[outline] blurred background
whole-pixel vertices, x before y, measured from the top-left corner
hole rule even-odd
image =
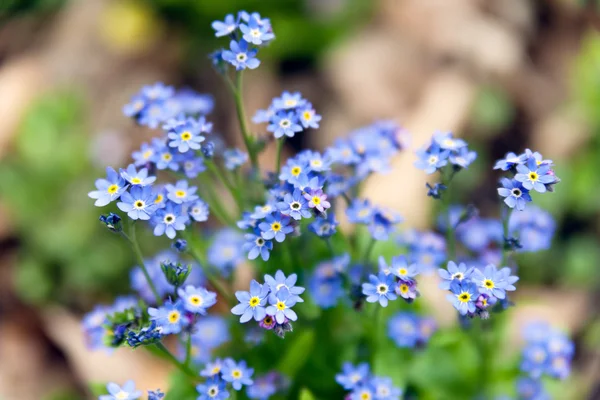
[[[122,115],[121,108],[142,85],[158,81],[214,95],[217,104],[211,120],[232,145],[238,141],[232,101],[206,55],[223,44],[215,39],[209,22],[241,9],[259,12],[272,20],[277,39],[259,55],[264,64],[246,75],[245,102],[250,116],[283,90],[300,90],[323,117],[321,129],[289,142],[288,153],[308,146],[321,149],[352,129],[379,119],[395,119],[411,132],[413,149],[428,141],[434,130],[451,130],[463,137],[480,153],[477,161],[458,179],[459,199],[477,205],[483,215],[497,217],[496,175],[492,170],[493,161],[510,151],[521,153],[527,146],[554,160],[561,181],[556,193],[535,199],[558,220],[552,249],[518,258],[522,277],[511,316],[514,321],[511,338],[518,347],[518,328],[524,321],[543,318],[570,332],[578,345],[573,373],[561,399],[600,399],[600,325],[596,321],[600,310],[600,32],[600,14],[595,3],[575,0],[288,0],[284,1],[108,0],[0,0],[0,253],[0,361],[0,397],[4,400],[63,400],[87,398],[88,382],[135,380],[140,388],[166,387],[168,367],[140,351],[120,350],[110,355],[86,351],[79,324],[82,313],[128,290],[128,270],[134,262],[126,247],[98,223],[98,212],[86,195],[106,165],[126,166],[130,151],[152,136]],[[433,202],[425,199],[425,175],[412,166],[414,154],[408,150],[395,160],[392,174],[371,178],[364,194],[406,216],[405,227],[430,227]],[[264,153],[262,162],[273,165],[273,148]],[[437,318],[444,324],[442,309]]]

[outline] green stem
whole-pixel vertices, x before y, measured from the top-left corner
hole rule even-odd
[[[192,350],[192,346],[191,333],[188,333],[186,344],[186,349],[185,366],[190,367]]]
[[[209,158],[205,158],[205,164],[211,172],[228,190],[231,194],[235,201],[238,206],[240,213],[243,211],[243,202],[239,191],[235,189],[233,185],[229,181],[222,173],[216,165],[213,160]]]
[[[276,169],[275,167],[276,176],[278,177],[280,172],[281,164],[281,159],[282,151],[285,140],[285,136],[277,140],[276,162]]]
[[[234,86],[228,78],[227,79],[228,83],[233,93],[235,102],[237,116],[240,128],[246,148],[248,152],[253,169],[258,170],[258,161],[256,152],[252,142],[253,140],[250,134],[246,123],[246,119],[243,102],[242,89],[242,71],[236,71],[236,80]]]
[[[506,206],[502,205],[502,210],[503,210],[502,214],[503,220],[502,219],[503,233],[503,241],[509,238],[509,222],[513,209],[505,207]],[[507,266],[508,258],[510,250],[506,248],[505,243],[502,243],[502,258],[501,267]]]
[[[202,175],[199,176],[203,177],[200,180],[201,184],[200,186],[213,213],[219,220],[223,225],[229,225],[234,226],[235,222],[223,208],[219,199],[219,197],[216,193],[211,183],[206,181]]]
[[[325,241],[329,250],[331,257],[335,257],[335,253],[332,245],[331,242],[330,238],[327,238]]]
[[[363,264],[367,264],[369,260],[374,246],[376,242],[377,241],[373,238],[371,238],[368,246],[364,255],[363,260]]]
[[[140,249],[136,236],[136,226],[134,220],[129,219],[129,240],[133,251],[136,257],[140,267],[155,298],[156,304],[160,306],[162,303],[162,299],[159,294],[149,274],[144,262],[143,256]]]
[[[155,348],[161,351],[168,360],[180,370],[190,377],[194,378],[198,378],[198,375],[188,366],[180,362],[161,342],[154,344]]]

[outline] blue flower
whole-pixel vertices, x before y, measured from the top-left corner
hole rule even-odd
[[[188,182],[184,180],[180,180],[174,185],[168,183],[165,187],[167,191],[167,198],[173,202],[177,204],[181,204],[194,201],[200,198],[195,194],[198,189],[194,186],[188,186]]]
[[[98,179],[95,183],[97,190],[89,192],[88,196],[93,199],[96,199],[94,205],[98,207],[102,207],[119,198],[123,192],[127,189],[128,186],[124,179],[111,167],[106,168],[107,179]]]
[[[287,193],[285,194],[282,202],[276,203],[279,210],[283,215],[287,215],[291,217],[295,220],[300,220],[303,218],[310,218],[312,215],[308,207],[308,204],[300,190],[296,189],[291,193]]]
[[[117,207],[122,211],[127,213],[129,217],[134,220],[140,219],[141,220],[149,220],[157,208],[155,203],[156,196],[154,195],[150,186],[143,187],[139,186],[132,186],[129,192],[123,192],[120,199],[121,201],[117,203]]]
[[[218,376],[221,372],[224,363],[221,359],[217,358],[212,362],[207,363],[202,371],[200,371],[200,375],[204,377],[209,377]]]
[[[386,275],[390,273],[396,276],[401,280],[406,282],[413,281],[415,276],[419,274],[419,269],[417,265],[413,264],[409,265],[407,260],[404,255],[400,255],[392,258],[391,266],[388,268],[385,261],[384,257],[380,255],[379,262],[380,269],[384,271]]]
[[[543,383],[539,380],[528,377],[521,377],[517,382],[517,391],[519,399],[528,400],[551,400],[548,394],[543,387]]]
[[[321,216],[317,216],[313,222],[308,225],[308,229],[316,235],[321,238],[325,239],[330,237],[337,232],[337,227],[339,223],[336,219],[334,213],[330,213],[325,217]]]
[[[309,282],[309,291],[314,303],[320,307],[325,309],[333,307],[336,305],[339,299],[345,297],[345,293],[342,281],[340,278],[336,278],[324,279],[316,275],[311,278]]]
[[[209,291],[202,287],[198,288],[188,284],[185,288],[179,288],[177,293],[183,302],[183,306],[186,311],[203,315],[205,315],[207,309],[216,304],[216,293]]]
[[[333,163],[340,163],[344,165],[353,165],[359,163],[361,159],[359,154],[355,150],[353,146],[346,140],[342,139],[337,139],[334,146],[330,147],[326,150],[326,154]]]
[[[556,228],[556,224],[550,213],[535,206],[530,205],[524,211],[517,213],[512,213],[509,222],[509,231],[511,236],[518,237],[521,245],[520,251],[534,252],[544,250],[550,248],[553,236]]]
[[[226,382],[218,377],[214,377],[209,379],[205,382],[196,386],[196,389],[199,394],[198,400],[224,400],[229,398],[229,394],[226,388]]]
[[[160,400],[164,398],[165,394],[159,389],[158,389],[154,391],[148,391],[148,400]]]
[[[504,171],[507,171],[518,165],[524,164],[527,159],[526,154],[522,154],[518,156],[514,153],[510,152],[506,154],[505,158],[497,161],[493,169],[500,169]]]
[[[294,229],[290,224],[290,218],[280,213],[275,213],[277,214],[272,214],[266,217],[265,222],[261,222],[258,226],[261,231],[261,236],[266,240],[270,240],[274,239],[278,242],[283,242],[286,236],[294,231]]]
[[[417,285],[416,281],[412,280],[398,280],[397,284],[395,288],[395,293],[404,299],[408,302],[414,301],[419,294],[419,292],[417,289]]]
[[[141,94],[148,100],[154,101],[159,100],[165,100],[173,96],[175,89],[171,86],[166,85],[162,82],[156,82],[156,83],[142,87]]]
[[[366,363],[361,363],[355,367],[351,363],[347,362],[342,365],[342,373],[337,374],[335,377],[336,382],[342,386],[346,390],[352,390],[362,384],[365,383],[369,376],[369,365]]]
[[[285,275],[280,269],[275,273],[275,277],[267,274],[264,277],[265,284],[270,288],[271,292],[277,294],[281,290],[286,288],[289,292],[291,297],[297,302],[301,302],[305,301],[298,296],[305,291],[305,287],[295,286],[297,279],[297,274],[292,274],[287,277]]]
[[[451,153],[449,157],[450,163],[456,166],[458,166],[466,169],[477,157],[477,153],[475,151],[471,151],[466,147],[462,147],[456,152]]]
[[[212,349],[217,347],[230,340],[230,336],[227,322],[223,317],[208,315],[198,320],[194,326],[192,337],[192,343],[204,348]]]
[[[260,285],[257,281],[253,280],[250,283],[250,291],[238,291],[234,294],[240,303],[232,308],[231,312],[235,315],[240,315],[240,322],[243,323],[247,322],[253,318],[256,322],[262,320],[266,315],[265,305],[269,294],[269,287],[266,285]]]
[[[185,230],[188,217],[184,214],[182,214],[181,206],[167,201],[166,207],[157,210],[153,217],[154,229],[154,236],[162,236],[164,233],[169,239],[174,239],[176,235],[176,231],[180,231]]]
[[[107,389],[110,395],[100,395],[99,400],[133,400],[141,398],[142,392],[135,389],[135,383],[131,380],[125,383],[122,387],[114,383],[107,383]]]
[[[314,208],[322,213],[327,209],[331,208],[331,203],[327,199],[328,195],[324,193],[322,189],[316,189],[304,194],[304,198],[308,201],[308,208]]]
[[[225,359],[221,372],[222,378],[226,381],[232,384],[233,388],[238,391],[242,388],[243,385],[249,386],[253,384],[251,377],[254,371],[252,368],[248,368],[246,362],[242,360],[238,363],[230,359]]]
[[[450,290],[451,283],[454,281],[462,282],[464,279],[469,280],[470,279],[474,269],[472,267],[468,267],[463,263],[459,263],[458,265],[453,261],[449,261],[447,265],[447,270],[442,268],[438,269],[438,272],[443,281],[439,285],[440,288],[446,290]]]
[[[399,347],[413,348],[417,346],[420,337],[419,320],[418,316],[411,312],[400,312],[392,316],[388,321],[388,335],[396,344]]]
[[[534,190],[540,193],[544,193],[547,189],[545,185],[553,183],[556,179],[554,175],[551,174],[550,165],[544,164],[538,165],[535,158],[531,156],[525,165],[517,165],[517,173],[514,178],[517,181],[521,182],[524,188],[528,190]]]
[[[148,313],[152,321],[156,321],[157,325],[162,329],[161,333],[165,335],[181,333],[182,328],[189,323],[183,314],[184,310],[181,300],[178,300],[174,303],[169,300],[165,302],[163,306],[157,309],[152,307],[148,308]]]
[[[307,103],[304,107],[298,110],[297,115],[300,122],[305,129],[308,128],[319,129],[319,123],[322,119],[321,115],[317,114],[310,103]]]
[[[269,202],[262,206],[256,206],[254,211],[255,212],[250,215],[250,217],[256,220],[258,220],[262,219],[271,214],[277,210],[277,207],[273,204]]]
[[[275,380],[279,377],[269,374],[256,379],[255,378],[254,384],[247,388],[246,394],[250,399],[263,400],[267,400],[277,392],[277,388]]]
[[[178,158],[176,158],[171,149],[164,143],[160,142],[155,144],[155,154],[153,157],[153,161],[155,162],[157,170],[162,170],[169,169],[173,171],[178,171],[180,167],[178,163]]]
[[[145,168],[143,168],[138,172],[133,164],[130,164],[126,170],[120,169],[120,173],[121,177],[133,185],[145,186],[150,185],[156,180],[156,176],[148,176],[148,170]]]
[[[267,127],[267,130],[274,133],[274,137],[277,139],[283,137],[284,135],[290,137],[294,137],[295,133],[303,130],[301,125],[299,125],[296,114],[292,112],[284,113],[286,112],[279,112],[271,119],[270,123]]]
[[[369,386],[373,388],[374,392],[374,400],[399,400],[403,392],[401,389],[394,386],[391,378],[385,377],[373,377],[369,382]]]
[[[374,393],[373,389],[369,383],[367,382],[366,384],[360,385],[353,389],[349,396],[349,400],[353,400],[374,399]]]
[[[452,294],[448,294],[447,298],[459,312],[462,316],[468,313],[474,313],[476,309],[476,305],[475,304],[479,293],[476,284],[470,281],[464,280],[460,282],[455,280],[451,283],[450,288]]]
[[[483,272],[477,269],[473,270],[472,279],[478,285],[480,293],[483,293],[498,299],[504,299],[506,296],[506,292],[508,283],[504,280],[504,276],[505,272],[498,271],[494,265],[491,264],[486,266]],[[510,275],[510,268],[509,273]]]
[[[515,180],[511,180],[507,178],[502,178],[501,183],[503,187],[497,189],[500,196],[505,197],[504,202],[508,207],[512,208],[516,208],[520,211],[524,210],[526,203],[532,201],[529,191],[524,188],[521,183]]]
[[[216,31],[214,36],[219,37],[226,36],[232,34],[236,30],[238,26],[235,18],[232,14],[228,14],[223,21],[215,21],[211,23],[212,28]]]
[[[172,112],[165,107],[165,103],[162,101],[157,101],[147,105],[148,106],[142,109],[137,120],[140,125],[147,126],[153,129],[158,127],[162,123],[167,120],[172,116]]]
[[[395,300],[397,297],[394,291],[395,281],[393,275],[386,275],[381,271],[378,276],[370,274],[369,279],[369,283],[362,283],[362,293],[367,296],[366,301],[372,303],[379,302],[381,306],[386,307],[388,304],[388,300]]]
[[[254,69],[260,65],[260,61],[255,57],[257,53],[257,49],[248,49],[248,43],[243,39],[237,42],[233,39],[230,43],[230,50],[224,50],[222,53],[222,58],[237,68],[235,70]]]
[[[187,121],[176,127],[168,133],[169,143],[169,147],[177,148],[180,153],[186,153],[189,149],[198,150],[201,148],[201,143],[205,141],[205,137],[200,134],[201,130],[201,126],[190,121]]]
[[[244,255],[242,247],[244,244],[244,236],[239,232],[228,228],[217,232],[214,236],[213,242],[209,248],[207,256],[209,264],[218,268],[225,273],[235,266],[244,259]]]
[[[243,247],[244,251],[248,252],[248,260],[254,260],[260,255],[263,261],[268,261],[270,252],[273,248],[273,243],[269,240],[265,240],[262,236],[256,235],[252,233],[245,234],[246,242]]]
[[[375,213],[369,224],[368,229],[373,239],[383,241],[388,240],[389,236],[395,229],[395,224],[401,221],[400,215],[393,213],[389,210],[380,209],[376,209]]]
[[[258,110],[252,118],[252,122],[256,124],[265,123],[269,122],[273,116],[274,116],[276,111],[273,106],[268,108],[269,109],[263,110]]]
[[[293,94],[285,90],[279,98],[274,98],[272,104],[276,111],[283,110],[289,110],[305,106],[307,102],[304,98],[303,100],[301,93],[297,92],[293,93]]]
[[[134,161],[134,165],[139,167],[140,166],[144,166],[150,163],[155,153],[155,147],[146,143],[142,143],[139,151],[135,151],[131,154]]]
[[[147,105],[147,101],[145,96],[139,94],[132,97],[130,103],[124,105],[122,112],[125,116],[130,117],[137,118]]]
[[[248,159],[248,154],[236,148],[234,149],[229,149],[224,151],[223,155],[225,163],[225,167],[229,170],[234,170],[244,164]]]
[[[307,164],[295,159],[291,159],[286,162],[286,165],[283,166],[279,179],[287,182],[296,186],[300,181],[302,177],[307,177],[307,173],[309,172],[309,167]]]
[[[358,223],[367,224],[371,221],[376,210],[370,203],[368,199],[360,200],[362,199],[354,199],[350,205],[346,210],[346,214],[348,218],[351,223]]]
[[[270,26],[265,24],[261,25],[259,23],[256,19],[250,19],[249,24],[240,24],[240,31],[242,32],[244,40],[255,45],[260,45],[271,40],[275,37],[271,30]]]
[[[206,167],[204,163],[204,158],[196,156],[193,152],[188,152],[184,155],[181,156],[185,157],[181,160],[183,171],[188,179],[193,179],[206,170]]]
[[[433,140],[441,149],[453,151],[457,151],[462,148],[467,146],[467,143],[463,139],[454,138],[452,132],[436,132],[433,137]]]
[[[431,197],[435,199],[441,199],[442,193],[443,191],[447,189],[447,186],[440,183],[435,183],[432,187],[427,181],[426,186],[428,189],[427,196]]]
[[[434,173],[439,169],[447,165],[448,161],[449,151],[445,150],[443,151],[437,146],[432,146],[427,150],[418,150],[416,153],[419,159],[413,164],[419,169],[423,169],[425,173],[430,174]]]
[[[207,221],[209,216],[209,208],[207,204],[203,200],[199,199],[191,205],[188,211],[189,214],[195,221],[200,222]]]
[[[268,298],[270,304],[266,309],[266,314],[274,317],[278,324],[283,324],[286,320],[297,321],[297,314],[291,309],[297,302],[298,296],[290,294],[290,293],[286,288],[282,288],[275,293],[271,292]]]

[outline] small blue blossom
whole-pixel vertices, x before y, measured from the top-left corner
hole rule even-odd
[[[349,394],[349,398],[350,400],[354,400],[373,399],[374,397],[374,391],[370,384],[367,382],[366,384],[360,385],[353,389],[351,393]]]
[[[452,152],[449,156],[449,160],[452,165],[458,166],[466,169],[477,157],[477,153],[474,151],[470,151],[466,146],[461,148],[456,152]]]
[[[138,399],[142,396],[142,392],[135,389],[135,383],[131,380],[126,382],[123,386],[119,386],[118,384],[114,383],[108,383],[107,385],[108,395],[100,395],[99,400],[134,400]]]
[[[342,386],[346,390],[352,390],[367,381],[369,374],[369,365],[366,363],[361,363],[355,367],[351,363],[347,362],[342,365],[342,373],[337,374],[335,377],[336,382]]]
[[[248,158],[248,154],[236,148],[237,149],[229,149],[224,151],[223,155],[225,163],[225,167],[229,170],[234,170],[238,168],[242,165],[247,162]]]
[[[166,301],[162,307],[157,308],[149,307],[148,312],[152,321],[156,321],[157,325],[162,329],[161,333],[165,335],[181,333],[182,328],[188,324],[188,322],[183,313],[184,309],[181,301],[177,300],[176,302]]]
[[[362,199],[354,199],[350,205],[346,210],[346,214],[348,219],[351,223],[357,223],[368,224],[372,219],[376,211],[375,207],[371,205],[368,199],[360,200]]]
[[[473,272],[473,267],[467,267],[466,264],[462,263],[457,264],[453,261],[449,261],[447,265],[447,270],[442,268],[438,269],[438,272],[442,280],[442,281],[439,285],[440,288],[446,290],[450,290],[450,286],[453,281],[461,282],[466,279],[466,281],[470,279]]]
[[[266,42],[273,40],[275,36],[271,31],[270,26],[265,24],[261,25],[257,20],[252,18],[248,24],[240,24],[240,31],[242,32],[244,40],[255,45],[260,45]]]
[[[344,165],[353,165],[359,163],[361,159],[359,155],[348,141],[343,139],[337,139],[334,146],[327,148],[326,154],[333,163],[340,163]]]
[[[289,110],[305,106],[307,102],[304,98],[303,100],[301,93],[297,92],[293,93],[293,94],[285,90],[280,97],[273,99],[273,106],[277,111],[282,110]]]
[[[521,377],[517,382],[517,391],[519,399],[526,400],[550,400],[550,396],[548,394],[545,390],[541,381],[537,379],[535,379],[528,377]]]
[[[216,37],[221,37],[226,36],[232,34],[236,30],[238,26],[235,18],[232,14],[228,14],[223,21],[215,21],[211,23],[212,28],[216,31],[215,34]]]
[[[328,195],[324,193],[322,189],[315,190],[311,190],[310,192],[304,194],[304,198],[308,201],[308,208],[314,208],[322,213],[327,209],[331,208],[331,203],[327,199]]]
[[[290,224],[290,218],[280,213],[276,213],[270,215],[266,217],[265,222],[261,222],[258,226],[261,231],[261,236],[266,240],[270,240],[274,239],[278,242],[283,242],[286,236],[294,231],[294,229]]]
[[[138,167],[148,165],[152,160],[155,154],[155,147],[147,143],[142,143],[139,151],[135,151],[131,154],[134,161],[134,165]]]
[[[130,164],[126,170],[120,169],[120,173],[121,177],[131,184],[134,185],[145,186],[150,185],[156,180],[156,176],[148,176],[148,170],[145,168],[143,168],[138,172],[133,164]]]
[[[299,295],[305,292],[305,288],[300,286],[295,286],[298,278],[296,274],[292,274],[287,277],[285,275],[281,270],[277,270],[274,277],[270,275],[266,274],[264,277],[265,284],[270,288],[271,292],[276,294],[279,291],[286,288],[289,292],[291,297],[297,302],[303,302]]]
[[[254,212],[249,216],[255,220],[259,220],[265,218],[277,210],[277,208],[274,204],[268,203],[264,204],[266,205],[260,206],[256,206]]]
[[[207,290],[201,287],[197,288],[191,285],[188,285],[184,288],[179,288],[177,293],[183,302],[183,306],[186,311],[203,315],[206,315],[206,310],[215,304],[216,304],[216,293]]]
[[[177,204],[181,204],[196,201],[199,197],[195,194],[198,189],[194,186],[188,186],[188,182],[185,180],[180,180],[174,185],[168,183],[165,187],[167,191],[167,198],[173,202]]]
[[[447,298],[459,312],[462,316],[468,313],[473,313],[477,310],[475,304],[479,293],[476,284],[470,281],[466,281],[464,280],[460,282],[455,280],[451,283],[450,288],[452,294],[448,294]]]
[[[385,377],[374,377],[369,381],[369,385],[374,391],[374,400],[399,400],[403,392],[401,389],[394,386],[391,378]]]
[[[250,291],[238,291],[234,294],[240,303],[232,308],[231,312],[235,315],[240,315],[240,322],[243,323],[247,322],[253,318],[256,321],[261,321],[266,315],[265,307],[269,293],[269,287],[266,285],[260,285],[257,281],[253,280],[250,283]]]
[[[367,296],[366,301],[371,303],[378,302],[381,306],[386,307],[388,304],[388,300],[395,300],[397,296],[394,291],[395,281],[393,275],[386,275],[381,271],[378,276],[370,274],[369,279],[369,283],[362,283],[362,293]]]
[[[407,259],[404,255],[400,255],[392,258],[391,266],[388,267],[383,256],[379,256],[379,266],[382,271],[387,275],[391,273],[397,277],[401,280],[406,282],[413,281],[415,276],[419,274],[419,269],[417,265],[413,264],[409,265]]]
[[[502,178],[501,183],[503,187],[497,189],[499,195],[505,198],[504,202],[508,207],[512,208],[516,208],[520,211],[524,210],[526,203],[532,201],[529,191],[524,188],[521,183],[515,180],[511,180],[507,178]]]
[[[206,170],[206,167],[204,163],[204,158],[196,156],[193,152],[186,152],[181,162],[183,168],[183,171],[188,179],[193,179],[199,176],[198,175]]]
[[[498,299],[504,299],[506,296],[506,292],[508,283],[504,280],[504,276],[505,272],[498,271],[495,265],[490,264],[486,266],[484,270],[474,269],[472,276],[472,280],[478,285],[480,293],[483,293]],[[511,290],[515,290],[513,285]],[[510,268],[509,273],[510,275]]]
[[[325,309],[333,307],[338,303],[339,299],[343,298],[347,295],[344,290],[342,280],[339,278],[324,279],[316,275],[311,278],[309,282],[309,291],[314,303],[320,307]]]
[[[196,389],[199,394],[196,400],[224,400],[229,398],[229,394],[226,388],[226,382],[218,377],[212,377],[202,384],[197,385]]]
[[[260,64],[260,60],[256,59],[257,49],[248,49],[248,43],[243,39],[237,42],[233,39],[230,43],[230,50],[224,50],[221,57],[235,67],[238,71],[246,69],[246,68],[253,69],[257,68]]]
[[[211,349],[218,347],[230,340],[229,328],[226,320],[222,317],[218,316],[208,315],[198,320],[194,326],[192,337],[192,343],[200,347]]]
[[[510,152],[506,154],[505,158],[497,161],[493,169],[499,169],[505,171],[507,171],[518,165],[524,164],[527,159],[526,153],[518,156],[514,153]]]
[[[298,124],[298,120],[296,115],[292,112],[284,113],[286,112],[280,112],[275,115],[271,120],[269,125],[267,126],[267,130],[274,133],[275,138],[278,139],[284,136],[290,137],[294,137],[295,133],[303,130],[301,125]]]
[[[260,256],[264,261],[268,261],[270,253],[273,248],[273,242],[265,239],[261,236],[251,233],[245,234],[246,242],[243,247],[244,251],[248,252],[248,259],[253,260]]]
[[[282,168],[279,179],[285,181],[296,186],[300,181],[302,177],[308,178],[309,166],[305,163],[295,159],[290,159]]]
[[[180,153],[184,153],[191,149],[194,150],[199,150],[201,147],[201,143],[205,141],[205,137],[200,134],[201,128],[198,124],[195,124],[190,121],[187,121],[176,127],[168,133],[169,143],[169,147],[177,148]]]
[[[209,264],[218,268],[222,273],[226,274],[240,262],[244,259],[243,244],[244,246],[244,237],[240,232],[227,228],[219,231],[215,234],[212,244],[209,248],[207,256]]]
[[[312,215],[308,207],[308,203],[302,194],[300,190],[296,189],[291,193],[287,193],[285,194],[282,202],[276,203],[279,210],[283,215],[287,215],[297,221],[303,218],[310,218]]]
[[[139,186],[132,186],[128,193],[127,191],[123,192],[120,199],[121,201],[117,203],[117,207],[122,211],[127,213],[129,217],[134,220],[140,219],[141,220],[149,220],[158,207],[155,203],[156,196],[154,195],[150,186],[143,187]]]
[[[286,320],[297,321],[297,314],[291,309],[297,302],[298,296],[290,294],[289,290],[285,288],[281,288],[277,293],[270,292],[268,299],[270,304],[266,309],[266,314],[274,317],[278,324],[283,324]]]
[[[234,389],[240,391],[243,385],[249,386],[253,384],[253,380],[251,378],[254,372],[253,368],[248,368],[246,362],[242,360],[238,363],[230,359],[225,359],[221,372],[222,378],[227,382],[231,383]]]
[[[204,369],[200,371],[200,375],[204,377],[209,377],[218,376],[221,372],[224,363],[221,359],[217,358],[213,362],[209,362],[205,365]]]
[[[440,147],[436,146],[432,146],[427,150],[418,150],[416,153],[419,159],[413,164],[419,169],[423,169],[425,173],[430,174],[434,173],[439,169],[447,165],[448,161],[449,151],[440,149]]]
[[[246,392],[247,396],[251,399],[262,400],[268,400],[271,396],[275,395],[277,391],[277,387],[275,381],[276,377],[271,374],[269,374],[256,379],[255,378],[254,384],[247,388]]]
[[[433,140],[441,149],[453,151],[457,151],[462,148],[467,146],[467,143],[463,139],[454,138],[452,132],[436,132],[433,137]]]
[[[169,98],[173,95],[175,91],[173,87],[166,85],[162,82],[156,82],[156,83],[142,87],[141,94],[147,99],[152,101],[161,100],[165,100]]]
[[[321,115],[317,114],[310,103],[309,103],[302,108],[298,110],[297,115],[300,122],[305,129],[309,128],[318,129],[319,127],[319,123],[322,119]]]
[[[337,227],[339,223],[336,219],[334,213],[330,213],[325,217],[321,216],[317,216],[313,222],[308,225],[308,229],[316,235],[321,238],[326,239],[330,237],[337,232]]]
[[[123,192],[127,189],[128,186],[125,180],[111,167],[106,168],[107,179],[98,179],[95,183],[97,190],[88,193],[89,198],[96,199],[94,205],[98,207],[102,207],[119,198]]]
[[[528,190],[534,190],[540,193],[543,193],[547,191],[546,185],[555,182],[555,176],[551,174],[550,165],[544,164],[538,165],[535,158],[531,156],[525,165],[517,165],[517,173],[514,178],[517,181],[521,182],[524,188]]]
[[[124,106],[122,111],[124,115],[128,117],[137,118],[142,111],[144,110],[147,105],[147,101],[145,96],[139,94],[132,97],[129,103]]]
[[[160,400],[164,398],[165,394],[159,389],[158,389],[154,391],[148,391],[148,400]]]
[[[168,201],[166,206],[156,211],[152,219],[154,226],[154,230],[153,232],[155,236],[162,236],[164,233],[169,239],[174,239],[176,235],[176,231],[183,231],[186,227],[185,225],[189,218],[184,214],[182,212],[181,206]]]
[[[189,215],[197,222],[203,222],[208,220],[209,214],[209,207],[203,200],[199,199],[193,203],[188,210]]]
[[[274,115],[275,115],[276,111],[274,107],[269,107],[268,109],[264,110],[258,110],[252,118],[252,122],[256,124],[266,123],[270,121]]]

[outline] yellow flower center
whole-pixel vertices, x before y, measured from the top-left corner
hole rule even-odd
[[[183,141],[188,141],[192,138],[192,134],[188,131],[183,131],[180,136]]]
[[[317,196],[313,196],[312,201],[313,203],[317,205],[321,203],[321,201],[320,197]]]
[[[165,161],[170,161],[172,159],[172,155],[169,153],[165,153],[162,155],[162,159]]]
[[[107,191],[109,194],[113,194],[117,192],[119,187],[115,184],[112,184],[114,185],[110,185],[107,189]]]
[[[168,319],[169,323],[174,324],[178,322],[180,318],[180,314],[178,311],[174,310],[175,311],[171,311],[168,315]]]
[[[460,302],[463,303],[468,303],[471,298],[471,294],[467,292],[462,292],[457,296]]]
[[[296,100],[291,99],[287,99],[289,100],[286,100],[284,104],[285,104],[286,107],[295,107],[297,103]]]
[[[252,296],[249,301],[249,305],[253,308],[259,305],[260,303],[260,299],[256,296]]]
[[[444,140],[444,145],[449,147],[453,147],[454,143],[453,140],[448,138]]]
[[[271,229],[275,232],[277,232],[281,230],[281,224],[277,222],[275,222],[271,224]]]
[[[198,306],[202,305],[203,301],[201,297],[197,295],[192,295],[191,297],[190,295],[189,301],[192,305],[197,306]]]
[[[371,398],[371,394],[368,392],[362,392],[360,396],[360,399],[363,400],[370,400]]]
[[[164,198],[162,194],[158,194],[154,202],[156,204],[158,204],[162,202]]]
[[[145,159],[149,159],[152,156],[153,152],[152,150],[146,150],[143,154],[143,158]]]
[[[211,372],[213,375],[217,374],[221,371],[221,367],[219,366],[214,366],[211,371]]]
[[[140,178],[136,177],[134,178],[132,178],[131,183],[134,184],[140,184],[142,182]]]
[[[263,323],[264,325],[268,327],[272,325],[274,323],[272,317],[268,316],[264,318]]]
[[[242,371],[238,369],[234,369],[231,374],[234,379],[240,379],[242,376]]]
[[[285,310],[286,308],[286,304],[284,302],[278,301],[276,305],[276,308],[281,311]]]
[[[409,289],[409,286],[405,284],[401,284],[399,288],[401,293],[405,294],[408,293]]]
[[[305,111],[302,115],[305,120],[310,120],[312,117],[312,112],[310,111]]]
[[[291,170],[291,174],[296,177],[302,172],[301,168],[299,167],[293,167]]]
[[[129,397],[128,393],[125,392],[121,390],[116,394],[114,395],[115,399],[120,400],[125,400]]]
[[[186,192],[182,190],[179,190],[175,192],[175,196],[179,198],[182,198],[186,196]]]
[[[407,269],[405,268],[399,268],[398,271],[399,275],[406,275],[407,273]]]
[[[484,282],[484,286],[489,289],[493,289],[495,286],[494,282],[492,280],[488,279],[487,278]]]
[[[539,177],[539,176],[535,171],[534,173],[533,171],[529,173],[529,179],[532,181],[537,181]]]

